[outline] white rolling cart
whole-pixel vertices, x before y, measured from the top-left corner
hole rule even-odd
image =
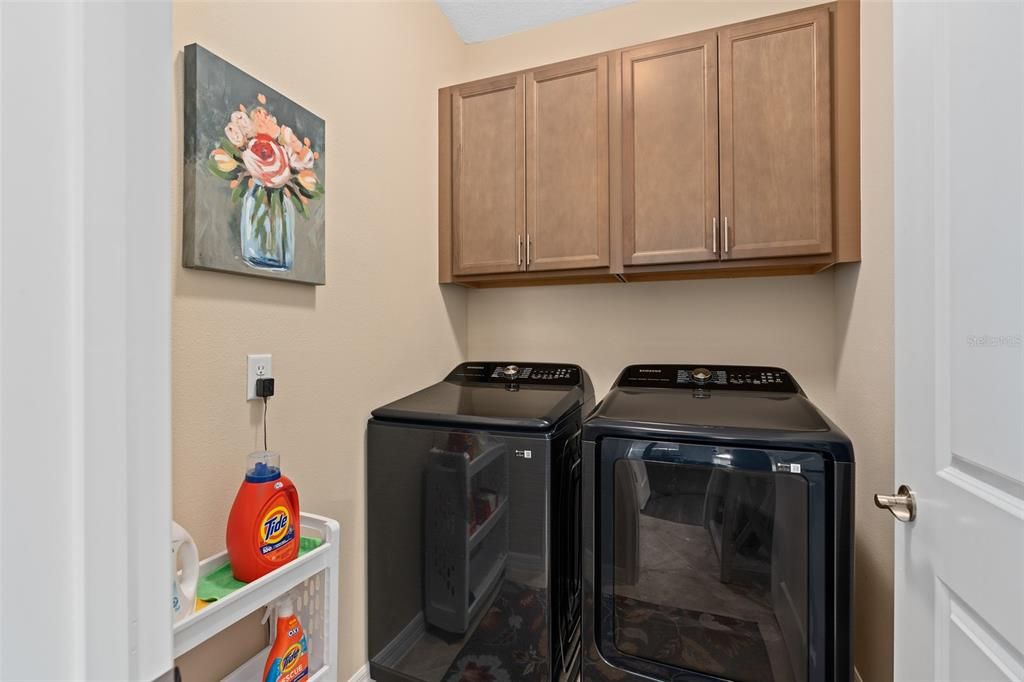
[[[338,546],[340,527],[336,520],[312,514],[300,513],[301,536],[322,539],[323,544],[259,579],[246,585],[174,625],[174,658],[178,657],[211,638],[250,614],[259,611],[287,593],[291,593],[310,648],[310,682],[328,682],[338,679]],[[225,682],[253,682],[261,677],[271,641],[268,646],[225,678]],[[229,563],[226,551],[201,561],[199,574],[201,578]]]

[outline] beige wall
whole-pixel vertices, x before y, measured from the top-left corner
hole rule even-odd
[[[776,278],[701,280],[674,282],[586,285],[472,291],[469,300],[469,355],[476,359],[509,359],[577,362],[589,372],[599,397],[605,393],[623,367],[629,363],[694,361],[716,363],[780,365],[792,371],[812,398],[827,410],[835,405],[835,368],[833,274],[829,271],[813,276]]]
[[[475,79],[623,47],[818,4],[823,0],[636,0],[631,3],[504,37],[466,46],[467,54],[463,80]]]
[[[471,357],[577,361],[590,371],[599,392],[605,390],[622,367],[632,362],[694,361],[778,364],[792,371],[808,392],[853,438],[858,458],[857,503],[856,662],[864,682],[885,682],[892,679],[892,520],[872,508],[870,494],[892,488],[893,398],[890,382],[892,363],[891,17],[888,2],[871,1],[862,6],[862,160],[863,264],[842,266],[816,276],[484,290],[469,293],[469,348]],[[792,9],[817,2],[653,2],[636,3],[469,47],[464,81]]]
[[[326,119],[327,287],[313,287],[182,269],[175,252],[173,360],[174,517],[194,535],[204,556],[222,549],[227,513],[244,471],[245,455],[259,443],[260,409],[244,400],[245,354],[271,352],[279,388],[270,405],[270,445],[282,453],[284,471],[298,484],[303,509],[339,519],[342,527],[341,570],[340,679],[348,679],[365,661],[364,432],[369,409],[436,380],[465,355],[465,292],[436,285],[436,88],[457,80],[464,47],[434,3],[177,3],[174,8],[176,156],[174,197],[180,197],[182,45],[198,42]],[[188,682],[214,680],[260,649],[258,626],[250,622],[180,661]],[[180,207],[175,206],[174,225],[181,225]]]
[[[893,329],[893,155],[892,107],[892,15],[890,2],[865,2],[861,9],[862,43],[862,262],[836,271],[836,419],[847,431],[857,448],[857,562],[855,643],[858,654],[858,669],[864,682],[883,682],[892,679],[893,641],[893,572],[894,520],[873,507],[872,494],[894,490],[894,394],[891,380],[894,368]]]

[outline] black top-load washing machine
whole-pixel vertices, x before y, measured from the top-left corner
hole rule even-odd
[[[368,596],[368,653],[374,681],[412,680],[436,682],[482,679],[513,682],[574,680],[579,670],[581,600],[580,457],[582,419],[593,406],[593,391],[587,375],[579,366],[538,363],[481,362],[460,364],[443,381],[373,411],[368,427],[367,466]]]
[[[773,367],[670,365],[628,366],[584,426],[584,681],[665,680],[680,682],[848,682],[851,678],[851,600],[854,462],[850,440],[809,401],[789,372]]]

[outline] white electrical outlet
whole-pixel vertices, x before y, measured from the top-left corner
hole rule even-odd
[[[274,378],[273,374],[272,355],[268,354],[247,355],[247,400],[255,400],[259,399],[256,393],[256,380],[262,378]]]

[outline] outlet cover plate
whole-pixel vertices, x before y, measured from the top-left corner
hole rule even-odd
[[[249,354],[247,357],[247,400],[256,400],[260,399],[256,394],[256,380],[259,378],[274,378],[271,354]]]

